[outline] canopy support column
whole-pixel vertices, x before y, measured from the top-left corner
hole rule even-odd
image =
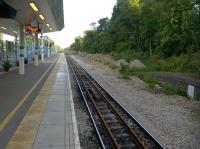
[[[17,50],[17,36],[15,35],[14,47],[15,59],[15,66],[17,63],[17,53],[18,55]]]
[[[44,62],[44,47],[43,34],[41,34],[41,61]]]
[[[20,46],[19,44],[20,51],[19,58],[19,71],[18,71],[20,75],[24,75],[25,74],[24,61],[24,27],[25,26],[21,25],[19,31],[19,42]]]
[[[38,57],[39,50],[38,52],[39,48],[38,43],[38,33],[35,33],[35,56],[34,61],[35,59],[34,64],[35,66],[39,66]]]
[[[50,42],[48,38],[47,42],[48,42],[47,46],[48,52],[47,51],[47,56],[50,57]]]

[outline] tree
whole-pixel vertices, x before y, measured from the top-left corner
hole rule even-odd
[[[94,29],[85,32],[84,37],[79,40],[75,40],[75,43],[71,45],[73,48],[93,53],[98,52],[107,52],[116,51],[120,52],[124,50],[136,51],[143,53],[149,53],[150,56],[154,54],[158,54],[164,57],[168,57],[174,55],[180,55],[186,53],[191,53],[200,50],[200,0],[131,0],[117,0],[117,2],[113,9],[113,11],[111,19],[103,18],[98,21],[98,25],[94,22],[90,24]]]
[[[107,17],[105,18],[103,18],[98,21],[99,25],[97,28],[97,32],[104,32],[108,30],[109,20]]]

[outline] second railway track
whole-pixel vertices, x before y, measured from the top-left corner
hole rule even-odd
[[[76,62],[71,57],[67,55],[66,58],[69,65],[74,75],[79,87],[93,123],[94,127],[96,131],[101,144],[102,148],[131,149],[137,148],[141,149],[148,148],[159,149],[164,147],[143,127],[143,126],[123,108],[116,100],[99,85],[97,81],[96,81]]]

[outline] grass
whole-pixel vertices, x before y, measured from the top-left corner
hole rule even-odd
[[[120,71],[126,78],[126,76],[135,75],[139,77],[139,78],[148,84],[151,89],[155,90],[157,86],[161,87],[159,90],[164,93],[168,95],[175,95],[186,96],[187,98],[187,93],[185,88],[181,86],[168,83],[159,82],[159,81],[144,75],[144,72],[171,72],[180,73],[180,75],[184,75],[183,74],[187,76],[188,74],[193,77],[196,77],[200,70],[200,51],[197,52],[192,54],[188,54],[177,56],[172,56],[168,58],[164,58],[158,55],[154,55],[150,57],[149,57],[148,53],[136,52],[133,50],[123,50],[125,51],[117,52],[112,52],[111,55],[115,60],[124,59],[129,62],[132,60],[137,59],[141,60],[146,66],[145,68],[136,68],[123,67]],[[113,69],[116,67],[113,65],[112,65],[108,67]],[[200,95],[196,98],[200,100]]]
[[[157,80],[149,77],[142,74],[139,74],[138,77],[145,82],[146,82],[151,89],[156,89],[156,85],[162,86],[162,84]]]
[[[200,101],[200,94],[199,92],[196,96],[196,99]]]
[[[168,95],[178,95],[187,97],[186,87],[185,89],[183,86],[171,84],[172,83],[164,83],[149,77],[147,75],[143,75],[147,72],[171,72],[180,73],[180,75],[184,75],[189,76],[196,78],[197,78],[200,73],[200,51],[192,54],[183,55],[177,56],[173,56],[165,59],[161,57],[158,55],[154,55],[150,57],[146,54],[141,53],[128,50],[127,51],[123,51],[118,53],[112,53],[112,56],[116,59],[124,59],[129,62],[132,60],[136,59],[140,59],[146,66],[145,68],[133,68],[125,67],[120,70],[121,73],[126,76],[134,75],[139,77],[142,80],[147,83],[150,88],[154,90],[156,89],[156,85],[161,86],[160,91]],[[200,94],[194,99],[200,100]]]
[[[128,68],[127,69],[126,67],[119,71],[123,74],[123,75],[128,76],[131,74],[132,76],[133,74],[148,84],[149,88],[150,88],[156,91],[157,90],[161,91],[161,92],[166,94],[167,95],[178,95],[187,97],[187,93],[185,88],[179,85],[175,85],[171,83],[167,83],[161,82],[153,78],[143,74],[144,73],[137,73],[133,71],[130,72]],[[160,87],[159,89],[157,88]],[[156,87],[157,86],[159,87]]]
[[[170,83],[166,83],[164,84],[162,89],[165,94],[170,95],[178,95],[187,97],[187,93],[185,88],[181,86],[172,84]]]
[[[197,74],[200,68],[200,51],[192,54],[181,55],[179,56],[174,56],[167,58],[162,58],[162,57],[158,55],[154,55],[150,57],[146,53],[136,52],[133,50],[124,50],[126,51],[118,52],[114,52],[110,54],[116,59],[124,59],[129,62],[132,60],[137,59],[141,60],[146,66],[147,67],[143,69],[133,68],[128,70],[127,68],[125,73],[130,74],[137,72],[145,72],[162,71],[167,72],[186,73]]]
[[[137,74],[139,72],[144,72],[144,69],[142,68],[135,68],[123,67],[120,71],[123,75],[127,75],[128,76]]]
[[[125,51],[117,52],[112,52],[111,55],[112,55],[114,59],[118,60],[119,59],[124,59],[129,62],[134,59],[142,59],[140,60],[145,59],[149,58],[148,57],[148,54],[139,52],[135,52],[134,50],[123,50]]]

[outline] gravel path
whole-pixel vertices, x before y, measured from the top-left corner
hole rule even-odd
[[[168,96],[161,94],[156,94],[151,92],[146,86],[144,82],[135,77],[131,77],[130,79],[124,78],[121,76],[117,70],[113,70],[102,64],[97,62],[86,60],[85,58],[77,56],[73,56],[74,59],[96,79],[100,82],[103,87],[114,96],[114,98],[122,104],[138,121],[142,123],[145,128],[159,140],[162,144],[168,148],[196,148],[200,148],[200,101],[192,101],[180,96]]]

